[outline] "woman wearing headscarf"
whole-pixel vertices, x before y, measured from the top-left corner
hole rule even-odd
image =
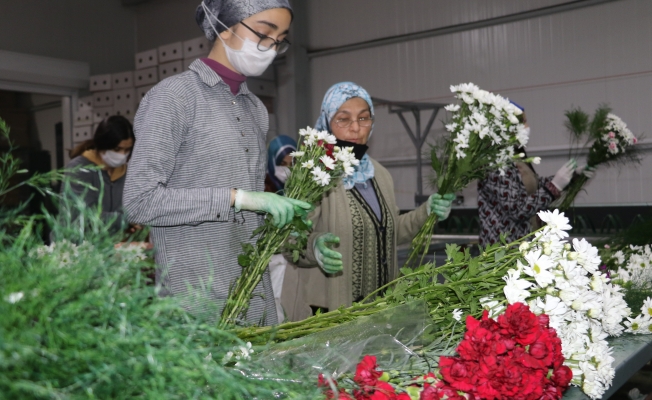
[[[344,179],[340,184],[325,195],[320,203],[310,215],[314,227],[305,254],[299,262],[298,279],[288,281],[283,290],[284,306],[291,320],[299,320],[311,315],[311,309],[318,308],[333,310],[360,300],[398,276],[396,246],[410,242],[424,223],[429,213],[435,212],[442,221],[448,217],[454,195],[433,195],[421,207],[400,216],[396,202],[392,177],[386,169],[366,154],[368,140],[372,132],[374,113],[372,100],[365,89],[352,82],[343,82],[334,85],[326,92],[315,128],[333,133],[338,141],[337,146],[352,146],[356,156],[360,161],[353,175]],[[295,287],[287,287],[295,281]]]
[[[292,156],[289,155],[296,150],[296,141],[288,136],[284,135],[279,135],[271,141],[268,147],[268,151],[267,174],[265,182],[265,191],[276,193],[282,193],[284,188],[285,183],[290,173],[290,167],[292,164]]]
[[[285,39],[293,16],[288,0],[204,0],[196,9],[196,21],[214,45],[208,57],[191,63],[188,71],[165,79],[149,91],[142,101],[135,119],[136,144],[125,188],[124,202],[130,222],[150,225],[157,266],[157,285],[163,286],[161,293],[182,297],[189,310],[216,319],[228,297],[230,287],[243,271],[237,259],[244,243],[254,244],[253,231],[261,225],[265,213],[271,214],[275,225],[281,227],[293,219],[295,208],[310,209],[309,204],[263,191],[266,168],[266,136],[268,129],[268,115],[264,105],[247,87],[246,77],[261,75],[279,53],[286,51],[290,43]],[[276,324],[277,316],[269,274],[265,272],[261,282],[254,291],[246,317],[247,322],[263,325]]]
[[[267,175],[265,181],[265,191],[269,192],[283,194],[284,186],[290,174],[290,167],[293,159],[290,153],[296,151],[296,141],[288,136],[283,135],[279,135],[271,141],[268,147],[268,164]],[[288,264],[287,260],[283,254],[276,254],[271,257],[269,265],[269,269],[272,287],[276,304],[276,309],[279,323],[284,321],[284,311],[281,303],[283,283]]]
[[[478,182],[478,206],[480,225],[479,244],[484,246],[500,242],[500,234],[505,234],[507,242],[511,242],[520,238],[537,229],[539,222],[536,215],[539,211],[544,210],[556,199],[560,197],[561,193],[569,183],[577,167],[576,161],[572,158],[562,166],[554,176],[544,177],[539,177],[531,163],[515,162],[503,171],[495,171],[491,173],[484,179]],[[530,130],[524,111],[520,117],[523,124]],[[583,168],[578,171],[592,176],[592,171]],[[525,153],[525,148],[517,148],[515,153]],[[520,110],[525,111],[522,107],[514,103]]]

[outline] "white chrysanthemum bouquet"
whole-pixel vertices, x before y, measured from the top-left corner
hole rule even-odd
[[[611,109],[606,106],[600,106],[590,121],[589,115],[579,108],[570,110],[565,113],[567,120],[565,124],[571,135],[572,142],[578,142],[585,140],[584,146],[590,146],[587,162],[587,167],[594,168],[604,164],[614,164],[619,163],[624,164],[634,162],[640,162],[640,157],[635,146],[638,140],[623,121],[617,116],[611,113]],[[577,196],[590,178],[583,174],[574,178],[564,192],[563,196],[556,203],[559,210],[566,210],[571,206]],[[572,149],[573,156],[577,156],[582,148]]]
[[[616,265],[615,271],[611,271],[611,276],[614,282],[624,287],[626,299],[632,308],[640,308],[640,313],[633,318],[629,318],[625,324],[627,328],[625,332],[636,334],[652,334],[652,293],[652,245],[638,246],[631,245],[612,254],[608,264]]]
[[[454,193],[464,188],[477,179],[483,179],[490,171],[503,170],[514,158],[523,161],[539,161],[534,159],[524,160],[522,154],[515,154],[514,148],[526,146],[530,135],[518,118],[523,112],[508,100],[500,96],[481,89],[472,83],[468,83],[450,87],[456,98],[460,100],[460,104],[450,104],[444,108],[452,114],[450,122],[444,126],[449,134],[442,146],[434,148],[431,155],[432,165],[436,175],[436,186],[439,194]],[[437,221],[437,215],[431,214],[422,228],[413,240],[408,265],[418,265],[418,255],[426,255],[431,239],[431,233]]]
[[[341,177],[353,174],[354,167],[360,163],[354,156],[352,147],[341,148],[335,145],[337,138],[325,131],[318,131],[309,127],[299,131],[301,138],[298,150],[292,153],[294,163],[290,168],[291,173],[286,182],[284,192],[285,196],[313,204],[319,202],[324,194],[337,185]],[[278,228],[272,224],[270,215],[266,218],[264,224],[253,233],[259,236],[256,245],[243,244],[243,253],[237,258],[243,269],[242,274],[232,287],[225,307],[222,313],[222,325],[234,324],[245,319],[246,314],[253,291],[260,281],[272,255],[280,252],[283,245],[285,250],[291,254],[295,262],[306,245],[310,227],[306,220],[306,212],[297,208],[292,222],[282,228]],[[293,238],[290,243],[287,239],[292,234]]]
[[[631,313],[619,286],[612,283],[605,273],[599,269],[601,262],[597,249],[585,240],[573,239],[572,245],[565,240],[571,227],[563,213],[542,211],[538,215],[546,225],[543,230],[536,233],[533,242],[524,242],[519,246],[526,262],[517,261],[516,268],[507,271],[504,293],[508,303],[526,302],[536,314],[546,313],[550,318],[550,326],[555,329],[562,342],[562,351],[566,364],[573,372],[572,383],[580,387],[591,398],[600,398],[611,384],[615,373],[610,347],[605,340],[607,336],[620,336],[624,329],[621,323]],[[491,304],[491,299],[485,299],[485,305],[493,308],[492,313],[500,313],[503,307],[497,303]]]

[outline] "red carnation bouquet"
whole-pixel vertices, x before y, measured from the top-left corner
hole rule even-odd
[[[467,316],[466,325],[467,331],[457,350],[459,357],[441,357],[439,363],[440,373],[445,381],[453,388],[483,399],[504,399],[517,398],[526,400],[549,399],[559,399],[568,387],[572,377],[571,369],[563,365],[564,359],[561,350],[561,342],[554,329],[550,328],[548,316],[544,314],[537,316],[529,310],[529,307],[521,303],[516,303],[507,307],[506,312],[495,320],[488,318],[488,313],[485,309],[481,320],[477,320],[471,316]]]
[[[383,400],[401,400],[478,399],[497,400],[518,398],[524,400],[547,400],[560,399],[570,383],[573,375],[569,367],[563,365],[561,342],[554,329],[550,328],[548,316],[544,314],[538,316],[531,312],[528,306],[521,303],[515,303],[507,307],[506,311],[495,320],[488,317],[488,312],[484,311],[481,321],[467,315],[465,336],[456,349],[459,357],[439,357],[439,370],[406,381],[378,369],[375,356],[366,355],[357,366],[352,388],[348,385],[338,385],[337,381],[319,375],[319,386],[323,388],[327,399]]]

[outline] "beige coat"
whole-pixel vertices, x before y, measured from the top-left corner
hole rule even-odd
[[[305,256],[297,262],[298,266],[290,265],[286,271],[281,300],[288,319],[292,321],[302,320],[312,315],[310,306],[325,307],[332,311],[342,306],[349,306],[352,302],[352,279],[351,270],[348,266],[352,264],[353,236],[352,217],[345,188],[340,184],[328,193],[310,216],[313,223],[313,232],[310,236]],[[387,169],[372,159],[375,170],[375,179],[395,222],[394,246],[410,243],[427,218],[427,203],[410,212],[400,216],[396,203],[393,180]],[[334,248],[342,254],[343,271],[327,277],[317,265],[313,248],[316,237],[327,232],[331,232],[340,238],[340,244]],[[390,280],[397,277],[399,268],[394,250],[394,258],[389,268]]]

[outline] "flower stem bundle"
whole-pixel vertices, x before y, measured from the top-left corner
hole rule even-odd
[[[601,106],[596,111],[591,120],[588,114],[578,108],[565,112],[567,119],[565,125],[571,135],[572,142],[579,142],[586,138],[584,147],[590,145],[587,162],[587,167],[595,168],[604,164],[640,162],[640,157],[634,145],[639,141],[619,117],[611,113],[611,109],[606,106]],[[570,207],[589,179],[586,175],[582,174],[573,178],[564,194],[555,204],[558,209],[564,211]]]
[[[291,253],[294,261],[298,260],[300,253],[306,246],[310,226],[305,219],[306,214],[299,209],[295,209],[295,215],[292,222],[281,228],[272,225],[272,216],[267,216],[262,226],[255,230],[253,235],[258,237],[256,244],[243,244],[243,252],[238,258],[238,262],[243,268],[242,274],[231,288],[222,316],[221,326],[236,324],[246,319],[246,313],[254,290],[261,280],[272,256],[280,252],[284,244],[287,251]],[[315,130],[309,127],[300,131],[301,140],[298,151],[291,153],[294,159],[290,175],[285,185],[285,196],[312,204],[318,203],[323,195],[338,184],[340,178],[353,173],[353,167],[359,164],[359,160],[355,159],[351,147],[343,148],[335,146],[336,138],[327,132]],[[287,242],[291,234],[293,238],[292,243]]]
[[[523,112],[503,97],[480,89],[476,85],[469,83],[450,87],[457,99],[461,100],[460,104],[450,104],[444,108],[452,114],[451,122],[444,127],[449,134],[442,146],[433,148],[431,154],[432,166],[436,175],[435,183],[439,194],[454,193],[468,186],[473,180],[482,179],[491,171],[502,169],[512,160],[523,156],[519,154],[515,155],[514,148],[525,146],[529,138],[529,133],[517,117]],[[437,221],[437,216],[433,213],[429,217],[412,242],[407,265],[412,266],[420,264],[427,253],[430,244],[432,231]]]

